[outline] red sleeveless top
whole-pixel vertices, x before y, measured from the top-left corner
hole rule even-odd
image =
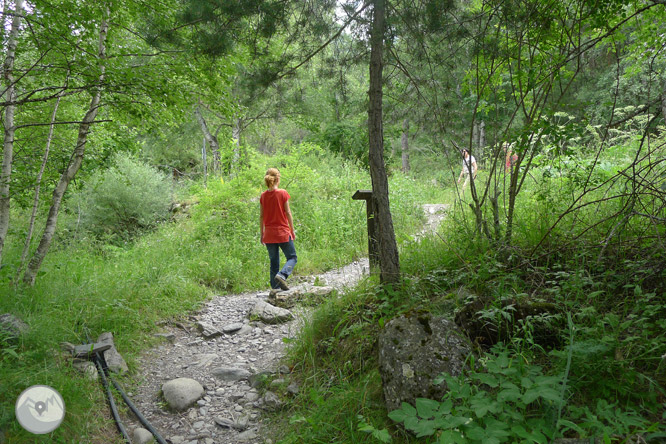
[[[285,189],[266,190],[261,194],[260,201],[263,211],[264,234],[262,239],[263,243],[278,243],[289,242],[291,235],[291,230],[285,210],[285,204],[291,197]]]

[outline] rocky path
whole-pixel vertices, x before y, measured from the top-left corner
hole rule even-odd
[[[292,301],[314,294],[329,294],[334,290],[341,291],[353,286],[368,273],[369,266],[366,258],[336,270],[304,279],[286,292],[280,292],[274,298],[266,291],[214,297],[186,322],[164,326],[164,343],[141,357],[138,373],[143,378],[138,381],[137,388],[130,396],[144,415],[168,442],[175,444],[202,444],[271,443],[272,439],[261,433],[261,420],[263,412],[279,409],[285,397],[298,392],[299,387],[290,377],[290,369],[280,364],[285,352],[285,338],[295,338],[307,312]],[[424,205],[428,220],[423,232],[436,228],[446,209],[446,205]],[[136,443],[150,442],[150,433],[141,429],[139,423],[128,418],[126,423]],[[266,386],[266,379],[273,381]]]

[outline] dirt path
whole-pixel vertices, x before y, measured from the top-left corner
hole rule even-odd
[[[299,391],[297,384],[291,381],[288,368],[279,366],[285,354],[285,338],[294,338],[305,318],[305,311],[297,306],[291,309],[293,320],[281,323],[269,323],[250,316],[251,311],[269,300],[268,292],[253,292],[235,295],[215,296],[184,324],[165,326],[165,342],[142,356],[137,373],[142,376],[135,392],[130,395],[144,415],[166,440],[174,444],[202,444],[271,443],[272,439],[261,436],[262,412],[280,408],[280,396]],[[369,272],[368,260],[364,259],[338,269],[305,279],[286,293],[296,298],[309,293],[329,293],[334,290],[341,291],[353,286]],[[178,378],[192,378],[204,386],[205,394],[194,406],[181,413],[169,412],[160,394],[163,383]],[[444,216],[446,205],[423,205],[428,219],[422,233],[435,229]],[[267,392],[256,388],[264,375],[279,375]],[[129,418],[126,422],[130,431],[141,425]]]

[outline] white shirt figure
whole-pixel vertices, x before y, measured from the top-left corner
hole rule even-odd
[[[477,165],[476,160],[467,150],[463,150],[462,170],[457,181],[458,184],[464,175],[465,181],[462,187],[463,191],[469,181],[470,176],[469,174],[471,168],[472,179],[476,179],[477,169]]]

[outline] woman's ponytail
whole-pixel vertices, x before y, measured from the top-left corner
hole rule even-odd
[[[275,185],[280,176],[279,170],[275,168],[269,168],[266,173],[264,180],[267,187],[269,189],[273,188]]]

